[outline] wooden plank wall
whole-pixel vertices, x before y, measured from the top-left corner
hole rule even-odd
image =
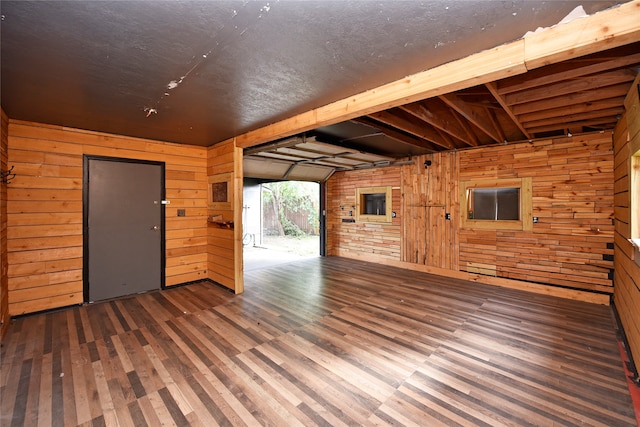
[[[501,277],[608,293],[613,293],[610,271],[613,267],[613,163],[612,134],[607,132],[571,137],[565,137],[464,151],[460,153],[460,181],[531,177],[533,182],[533,216],[540,218],[531,231],[460,230],[460,270],[467,270],[469,262],[496,266],[496,275]]]
[[[327,255],[342,256],[348,257],[355,254],[364,255],[371,261],[378,259],[399,259],[401,250],[401,216],[400,167],[388,167],[387,168],[337,172],[327,181],[327,215],[326,219],[327,237]],[[396,212],[396,216],[391,223],[366,223],[362,222],[348,223],[342,222],[343,219],[355,219],[356,193],[356,187],[373,187],[376,186],[392,186],[392,209]]]
[[[5,334],[9,324],[8,285],[7,236],[7,184],[0,183],[0,340]],[[4,111],[0,108],[0,170],[6,171],[8,168],[8,124],[9,120]]]
[[[328,181],[328,254],[364,259],[375,257],[381,262],[393,260],[409,269],[413,264],[440,274],[451,272],[456,278],[463,272],[466,279],[603,303],[613,291],[611,272],[613,268],[613,154],[611,133],[593,133],[584,135],[489,147],[417,157],[412,165],[362,171],[337,173]],[[472,180],[531,177],[533,182],[533,215],[539,219],[531,231],[471,230],[462,229],[459,223],[459,182]],[[342,210],[341,206],[355,206],[355,188],[394,183],[401,170],[401,200],[394,201],[394,210],[401,206],[401,213],[391,226],[341,223],[341,219],[348,216],[348,209]],[[480,274],[477,265],[490,266],[497,278]],[[431,166],[424,168],[424,160],[432,160]],[[445,213],[451,213],[451,220],[445,220]]]
[[[8,163],[15,165],[16,177],[8,188],[8,265],[9,313],[15,315],[83,303],[82,260],[82,196],[83,154],[166,162],[166,198],[172,202],[166,208],[166,286],[207,278],[206,148],[173,144],[47,125],[9,120]],[[186,217],[177,217],[178,208],[186,210]]]
[[[640,366],[640,299],[640,251],[632,246],[628,239],[632,238],[631,231],[631,209],[630,175],[631,157],[636,150],[640,150],[640,105],[638,91],[639,77],[633,85],[630,93],[627,98],[625,115],[619,122],[614,132],[615,152],[615,258],[615,281],[614,301],[629,344],[630,350],[634,358],[636,366]],[[640,200],[640,195],[636,192],[635,196]]]
[[[458,270],[458,235],[456,231],[459,226],[458,169],[458,156],[453,151],[415,157],[413,165],[401,166],[402,182],[402,261],[452,270]],[[424,167],[427,160],[432,164]],[[445,218],[446,213],[450,215],[450,219]]]
[[[230,173],[232,178],[230,189],[231,208],[222,210],[208,209],[208,216],[221,215],[224,221],[233,221],[235,227],[231,228],[219,227],[212,223],[208,223],[208,242],[207,246],[208,260],[207,266],[209,278],[237,293],[244,292],[243,282],[242,227],[242,194],[243,190],[242,149],[236,147],[234,139],[209,147],[207,154],[207,172],[208,176]]]

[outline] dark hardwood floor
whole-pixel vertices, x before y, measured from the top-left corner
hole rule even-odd
[[[245,294],[237,296],[207,282],[14,320],[1,347],[1,424],[39,426],[247,425],[298,426],[382,425],[543,426],[637,426],[625,377],[610,308],[428,275],[346,259],[333,257],[309,259],[245,273]]]

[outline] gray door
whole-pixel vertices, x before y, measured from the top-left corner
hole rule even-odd
[[[96,301],[162,288],[164,278],[164,207],[162,203],[164,192],[164,163],[125,161],[121,159],[85,158],[85,269],[85,300]]]

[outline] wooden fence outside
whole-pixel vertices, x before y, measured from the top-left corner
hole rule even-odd
[[[295,211],[285,208],[284,217],[293,223],[304,233],[310,235],[317,235],[319,232],[318,222],[312,220],[312,212],[305,209],[299,209]],[[271,206],[263,206],[263,233],[266,235],[278,235],[278,219]]]

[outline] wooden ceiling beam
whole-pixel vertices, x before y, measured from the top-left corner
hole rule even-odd
[[[490,82],[485,84],[487,88],[501,106],[504,111],[510,118],[513,122],[520,130],[527,139],[531,139],[531,136],[513,112],[502,96],[497,89],[497,84],[494,82]]]
[[[370,114],[368,117],[416,136],[429,141],[445,149],[452,149],[456,147],[448,141],[444,140],[439,133],[429,126],[421,126],[411,121],[387,111],[381,111],[381,112]]]
[[[539,87],[506,95],[504,99],[507,104],[512,106],[517,104],[528,103],[547,99],[554,97],[568,95],[573,93],[597,90],[604,87],[625,83],[632,83],[638,72],[626,69],[601,73],[597,75],[579,78]]]
[[[542,69],[534,70],[529,73],[510,78],[497,82],[497,89],[499,94],[503,96],[512,93],[569,80],[585,76],[604,72],[615,69],[634,65],[640,63],[640,53],[636,53],[640,47],[636,42],[635,44],[629,46],[625,46],[616,50],[620,56],[616,57],[602,56],[591,59],[585,59],[579,58],[560,65],[549,66]]]
[[[387,109],[524,73],[530,70],[551,64],[640,41],[640,22],[637,18],[640,12],[640,0],[633,0],[619,6],[567,23],[556,25],[512,42],[468,56],[360,93],[221,142],[229,142],[240,148],[247,148],[324,126],[334,124]]]
[[[411,145],[434,152],[440,151],[441,147],[437,146],[430,142],[412,135],[405,134],[392,127],[380,122],[378,122],[368,117],[364,116],[351,120],[355,122],[364,124],[377,129],[386,136],[396,141],[404,144]]]
[[[525,65],[529,70],[602,51],[637,42],[640,38],[640,1],[635,0],[589,16],[551,27],[524,37],[525,45]]]
[[[523,123],[533,122],[537,120],[542,120],[576,114],[587,113],[594,111],[602,110],[619,107],[624,105],[624,96],[606,99],[593,102],[584,102],[556,108],[552,108],[524,114],[517,117]]]
[[[453,147],[456,147],[461,144],[457,144],[455,143],[460,142],[464,143],[464,141],[461,141],[456,138],[454,141],[454,139],[451,135],[437,128],[433,129],[439,134],[443,141],[449,145]],[[465,145],[467,145],[468,146],[469,145],[465,143]]]
[[[546,119],[533,121],[524,123],[528,129],[534,128],[538,128],[546,126],[556,126],[556,128],[564,128],[558,124],[576,122],[600,118],[608,118],[620,116],[624,113],[624,105],[617,106],[619,107],[603,110],[598,110],[590,112],[552,117]]]
[[[467,131],[460,126],[460,122],[455,118],[455,114],[448,108],[438,108],[434,102],[430,102],[428,107],[421,103],[413,103],[398,107],[408,113],[459,140],[469,146],[477,146],[479,142],[475,134],[466,132]]]
[[[507,138],[506,138],[504,130],[501,126],[498,120],[496,115],[496,111],[492,109],[486,108],[485,110],[490,121],[493,125],[493,127],[495,131],[499,137],[500,141],[505,142],[507,142]]]
[[[479,145],[481,143],[480,142],[469,121],[465,120],[462,116],[458,114],[454,114],[454,116],[460,125],[468,135],[469,135],[468,140],[477,140]]]
[[[577,133],[581,132],[582,127],[588,127],[603,128],[612,127],[616,124],[618,120],[614,115],[610,117],[604,117],[587,120],[582,120],[563,123],[561,127],[556,124],[532,128],[528,128],[531,133],[539,133],[556,131],[562,129],[570,129],[572,133]]]
[[[504,142],[504,138],[496,130],[493,122],[486,108],[480,107],[470,105],[466,103],[456,94],[447,94],[439,96],[440,99],[460,114],[466,119],[485,133],[495,141],[500,143]]]
[[[424,99],[491,81],[526,72],[524,61],[524,43],[522,39],[508,44],[499,46],[401,79],[295,116],[233,138],[237,147],[245,148],[282,138],[298,133],[356,118]]]
[[[524,104],[520,104],[512,106],[513,113],[518,117],[522,114],[537,112],[549,109],[563,107],[576,104],[592,102],[599,100],[620,97],[625,97],[629,90],[630,85],[626,83],[602,88],[596,91],[575,93],[553,99],[548,99]]]

